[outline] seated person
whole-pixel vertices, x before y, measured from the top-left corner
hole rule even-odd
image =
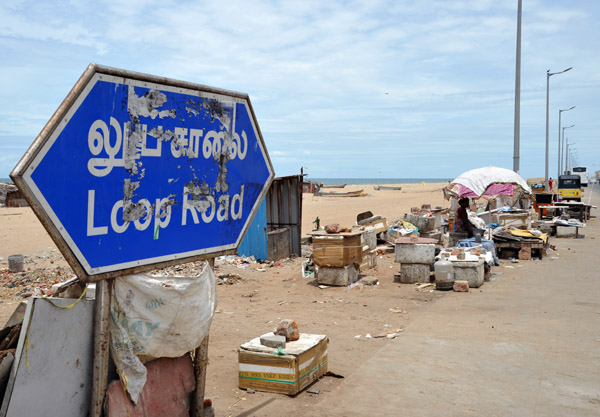
[[[459,200],[459,207],[457,211],[454,227],[454,231],[459,232],[466,233],[470,239],[473,235],[473,226],[469,220],[467,210],[469,206],[469,198],[463,198]]]

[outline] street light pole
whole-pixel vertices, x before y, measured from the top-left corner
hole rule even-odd
[[[562,143],[564,147],[565,138],[564,140],[564,130],[570,128],[574,127],[575,126],[574,124],[566,127],[562,127]],[[563,165],[562,164],[562,154],[563,150],[561,149],[561,162],[560,171],[558,172],[562,172]],[[566,166],[565,168],[566,171]],[[562,148],[562,146],[560,147]],[[566,165],[566,163],[564,164]]]
[[[559,110],[559,119],[558,140],[558,159],[557,157],[558,163],[558,174],[560,177],[561,171],[561,164],[562,160],[561,155],[562,150],[561,135],[561,114],[562,112],[571,110],[575,108],[577,106],[572,106],[571,108]],[[564,130],[563,132],[563,139],[564,137]]]
[[[517,36],[516,51],[516,64],[515,87],[515,104],[514,127],[514,142],[513,165],[513,170],[518,174],[520,167],[520,96],[521,48],[521,27],[522,5],[522,0],[518,0]]]
[[[548,172],[549,164],[549,80],[552,75],[557,75],[568,71],[572,69],[572,66],[562,71],[553,73],[550,73],[550,70],[547,70],[547,86],[546,109],[546,141],[545,164],[545,191],[548,192],[549,188],[548,178],[549,178]]]

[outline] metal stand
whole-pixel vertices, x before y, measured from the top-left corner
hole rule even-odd
[[[194,371],[196,379],[196,389],[192,398],[191,417],[202,417],[204,412],[204,400],[206,375],[208,360],[208,350],[209,336],[207,335],[202,341],[200,346],[195,350],[194,365]]]
[[[92,396],[90,410],[90,417],[100,417],[108,384],[108,371],[110,347],[110,334],[109,330],[110,310],[110,289],[113,279],[108,280],[101,280],[96,283],[96,294],[94,316],[94,338]]]

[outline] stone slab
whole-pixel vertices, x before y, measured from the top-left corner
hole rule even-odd
[[[260,337],[260,341],[262,345],[269,347],[278,348],[278,347],[285,348],[286,344],[286,338],[285,336],[277,335],[265,335]]]

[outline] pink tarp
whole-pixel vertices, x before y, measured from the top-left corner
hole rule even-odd
[[[504,184],[496,183],[489,186],[483,194],[483,196],[508,195],[513,195],[514,191],[514,184]],[[476,193],[469,188],[461,184],[459,187],[459,197],[476,198],[480,197]]]

